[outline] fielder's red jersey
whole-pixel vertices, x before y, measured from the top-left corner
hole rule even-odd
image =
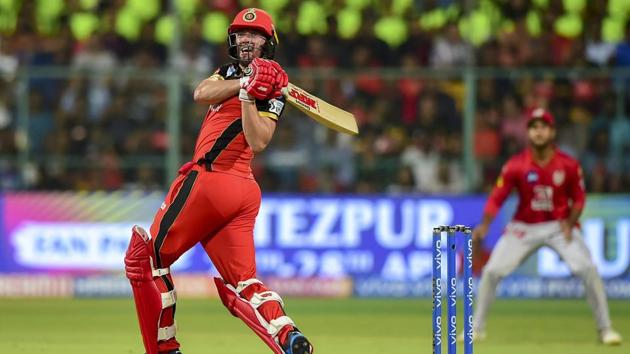
[[[243,132],[241,116],[241,103],[237,95],[219,104],[210,106],[202,124],[196,144],[193,159],[194,163],[204,159],[206,164],[210,166],[212,171],[227,173],[247,178],[253,178],[250,164],[254,155],[245,138]],[[269,119],[277,120],[283,112],[285,101],[284,96],[267,100],[256,100],[256,106],[262,119]],[[239,65],[235,63],[229,63],[217,69],[211,78],[217,80],[239,79],[243,75]]]
[[[540,166],[533,160],[531,151],[527,149],[514,156],[505,164],[494,188],[486,204],[484,212],[493,216],[497,213],[505,200],[514,188],[518,191],[519,201],[514,220],[530,223],[536,223],[548,221],[566,219],[569,215],[572,207],[583,208],[585,201],[585,190],[581,168],[578,161],[556,148],[550,161],[545,166]]]

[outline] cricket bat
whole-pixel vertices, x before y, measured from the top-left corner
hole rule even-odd
[[[288,102],[319,123],[333,130],[352,135],[358,135],[358,127],[355,118],[353,114],[337,107],[311,94],[295,85],[289,82],[287,87],[283,89],[283,94]]]

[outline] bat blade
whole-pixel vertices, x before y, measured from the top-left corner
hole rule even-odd
[[[337,107],[313,95],[293,84],[289,83],[287,87],[283,90],[283,94],[289,103],[319,123],[331,129],[348,134],[354,135],[358,135],[358,127],[355,118],[353,114]]]

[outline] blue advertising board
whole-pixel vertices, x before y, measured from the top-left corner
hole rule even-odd
[[[485,196],[466,196],[424,197],[265,195],[256,223],[255,236],[259,276],[279,278],[352,278],[356,296],[428,296],[430,289],[432,228],[437,225],[454,224],[475,225],[480,218],[485,201]],[[164,196],[160,193],[15,193],[1,195],[0,200],[0,274],[52,274],[73,276],[120,274],[131,227],[135,223],[148,227]],[[630,196],[607,197],[591,196],[582,220],[586,242],[609,290],[616,297],[630,297],[630,215]],[[580,288],[556,254],[544,248],[503,284],[499,294],[506,296],[580,296]],[[217,273],[202,248],[197,246],[180,258],[173,267],[176,273]],[[489,252],[509,220],[514,206],[513,199],[506,206],[493,225],[484,247]]]

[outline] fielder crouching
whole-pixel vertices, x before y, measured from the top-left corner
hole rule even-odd
[[[209,78],[200,83],[193,94],[197,103],[210,105],[197,140],[193,160],[181,168],[151,226],[150,235],[138,226],[134,227],[125,259],[126,273],[132,285],[142,337],[147,354],[180,354],[180,345],[176,338],[176,324],[174,318],[177,298],[169,268],[182,254],[200,242],[221,276],[214,280],[223,304],[228,308],[229,312],[243,321],[277,354],[313,354],[313,347],[284,311],[282,298],[257,279],[253,233],[255,219],[261,203],[261,192],[252,174],[250,163],[255,153],[264,150],[271,140],[285,102],[280,90],[288,85],[288,78],[284,70],[273,59],[277,38],[271,17],[264,11],[252,8],[240,11],[228,29],[229,54],[234,61],[221,67]]]
[[[600,340],[604,345],[619,345],[622,341],[621,335],[613,329],[604,286],[582,236],[579,221],[586,199],[582,170],[578,161],[558,149],[554,143],[556,131],[554,117],[547,109],[539,108],[528,113],[527,126],[529,147],[513,157],[505,164],[485,207],[482,221],[473,231],[473,239],[478,243],[486,237],[490,224],[512,190],[518,191],[519,202],[516,213],[494,248],[480,278],[473,324],[473,339],[478,340],[485,338],[486,318],[495,297],[496,288],[501,280],[510,274],[540,247],[548,246],[560,256],[575,275],[581,278],[587,298],[595,318]]]

